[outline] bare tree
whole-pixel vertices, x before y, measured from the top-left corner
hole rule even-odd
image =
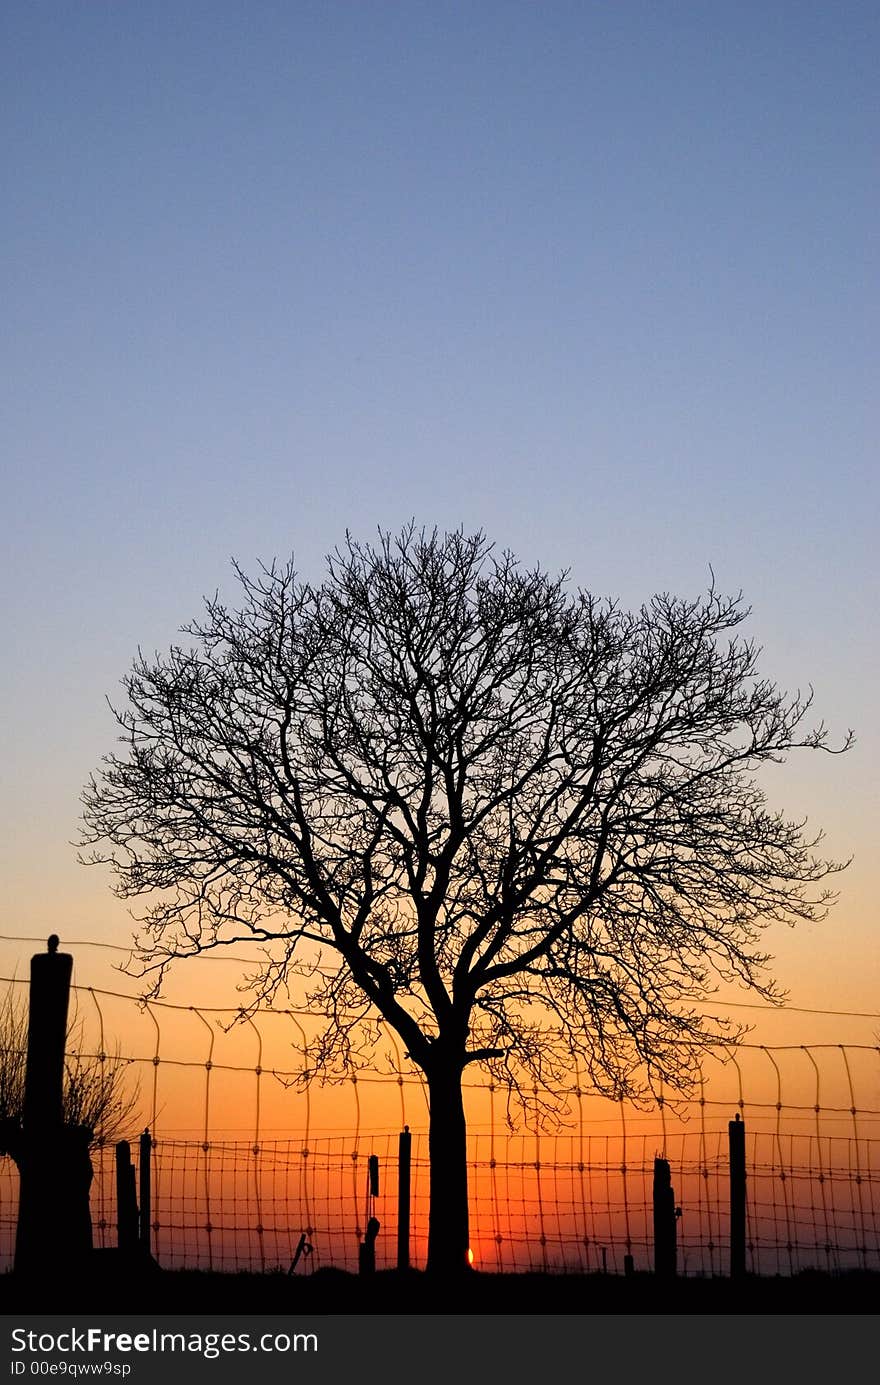
[[[139,1098],[137,1084],[129,1082],[128,1063],[119,1053],[90,1055],[82,1051],[82,1033],[74,1031],[69,1040],[69,1051],[65,1059],[62,1099],[62,1116],[65,1129],[80,1131],[86,1147],[94,1147],[115,1141],[131,1128]],[[0,1003],[0,1157],[9,1156],[20,1167],[25,1147],[23,1119],[28,1038],[28,1005],[16,997],[11,985]]]
[[[660,594],[633,614],[495,550],[482,534],[424,532],[411,527],[367,545],[351,538],[330,556],[322,585],[299,581],[292,564],[269,566],[252,579],[236,567],[244,596],[239,610],[208,599],[202,619],[183,628],[191,644],[148,659],[140,653],[124,682],[127,704],[115,711],[125,750],[107,757],[84,791],[83,860],[112,865],[121,898],[154,893],[137,946],[157,985],[170,960],[248,938],[268,945],[257,1000],[304,977],[309,1007],[327,1018],[312,1066],[337,1074],[358,1062],[357,1025],[379,1017],[397,1032],[427,1082],[430,1102],[429,1270],[462,1267],[468,1245],[468,1194],[462,1074],[475,1063],[512,1086],[560,1086],[576,1058],[600,1092],[637,1095],[646,1070],[682,1088],[706,1047],[735,1034],[693,1008],[720,978],[775,996],[758,941],[766,924],[819,918],[833,897],[821,883],[842,865],[813,855],[820,838],[770,809],[755,772],[797,748],[830,750],[826,728],[805,726],[813,694],[788,696],[757,673],[758,649],[735,633],[749,611],[713,588],[696,602]]]

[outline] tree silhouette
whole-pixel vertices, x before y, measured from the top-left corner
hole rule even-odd
[[[322,585],[300,581],[292,564],[264,566],[253,579],[235,566],[244,596],[239,610],[208,599],[202,619],[183,628],[191,643],[150,659],[139,654],[124,682],[127,703],[115,711],[125,749],[107,757],[84,790],[83,860],[112,865],[121,898],[153,894],[137,944],[157,987],[170,960],[248,938],[268,944],[255,999],[270,999],[281,985],[304,984],[309,1008],[327,1021],[311,1053],[311,1070],[339,1076],[365,1057],[358,1038],[378,1016],[396,1032],[429,1088],[431,1165],[428,1269],[448,1272],[464,1265],[469,1237],[463,1072],[476,1063],[514,1091],[566,1086],[576,1059],[599,1092],[639,1096],[647,1073],[683,1088],[707,1046],[736,1033],[692,1008],[721,977],[774,997],[758,938],[768,922],[818,919],[833,896],[821,883],[842,865],[813,856],[819,839],[769,807],[755,772],[797,748],[830,750],[826,729],[805,726],[813,694],[787,696],[757,673],[758,649],[735,633],[749,611],[713,588],[695,602],[661,594],[633,613],[496,551],[482,534],[426,532],[412,525],[371,545],[351,538],[330,556]]]

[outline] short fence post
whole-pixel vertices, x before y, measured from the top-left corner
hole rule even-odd
[[[120,1250],[126,1252],[132,1252],[138,1246],[138,1211],[135,1187],[135,1171],[131,1161],[129,1141],[121,1140],[116,1145],[117,1234],[117,1243]]]
[[[654,1268],[656,1275],[664,1277],[676,1276],[677,1271],[677,1245],[675,1201],[669,1162],[660,1157],[654,1159],[653,1194]]]
[[[139,1247],[148,1255],[151,1250],[151,1171],[152,1139],[149,1129],[145,1129],[140,1137],[139,1148],[139,1192],[140,1196],[139,1219]]]
[[[745,1126],[738,1113],[733,1121],[728,1122],[729,1142],[730,1215],[730,1278],[735,1279],[742,1278],[745,1274],[746,1232],[746,1181]]]
[[[397,1267],[399,1271],[409,1270],[410,1264],[410,1223],[411,1191],[411,1133],[407,1125],[399,1136],[398,1181],[398,1221],[397,1244]]]

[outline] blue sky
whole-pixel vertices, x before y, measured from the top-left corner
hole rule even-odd
[[[713,567],[721,587],[744,590],[768,674],[787,686],[815,682],[819,714],[860,739],[848,759],[813,761],[779,773],[781,803],[827,827],[832,849],[858,857],[825,933],[781,940],[781,960],[805,998],[825,994],[831,965],[848,1002],[877,1007],[874,838],[877,804],[877,177],[880,10],[871,3],[443,3],[9,3],[2,10],[3,300],[4,641],[2,819],[6,900],[1,932],[83,929],[119,936],[127,915],[72,858],[81,783],[115,735],[105,707],[137,647],[163,647],[215,586],[230,587],[230,564],[294,553],[311,576],[348,527],[363,536],[407,521],[483,530],[527,560],[572,569],[572,581],[635,605],[660,588],[696,595]]]

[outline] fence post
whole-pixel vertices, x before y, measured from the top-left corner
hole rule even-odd
[[[121,1140],[116,1145],[117,1234],[117,1244],[121,1251],[130,1252],[136,1249],[138,1242],[138,1211],[135,1187],[135,1172],[131,1160],[129,1141]]]
[[[139,1150],[139,1193],[140,1197],[139,1218],[139,1242],[141,1250],[148,1254],[151,1250],[151,1170],[152,1138],[148,1128],[140,1135]]]
[[[398,1271],[408,1270],[410,1266],[411,1151],[411,1133],[407,1125],[399,1136],[398,1181],[398,1222],[397,1245],[397,1265]]]
[[[63,1123],[63,1080],[70,984],[72,972],[72,955],[58,951],[59,938],[53,934],[48,940],[47,953],[32,955],[30,969],[29,1012],[23,1119],[24,1128],[32,1134],[55,1134]]]
[[[64,1162],[68,1153],[63,1141],[63,1080],[72,956],[58,951],[59,937],[53,934],[48,940],[46,953],[32,955],[30,966],[29,1011],[22,1121],[22,1149],[14,1266],[16,1272],[47,1271],[59,1265],[73,1245],[66,1245],[62,1230],[67,1228],[69,1209],[63,1206],[65,1194],[71,1192]]]
[[[656,1275],[664,1277],[676,1276],[677,1271],[677,1243],[675,1202],[669,1162],[660,1157],[654,1159],[653,1195],[654,1269]]]
[[[733,1121],[728,1122],[729,1142],[730,1215],[730,1279],[742,1278],[745,1274],[746,1228],[746,1181],[745,1126],[738,1113]]]

